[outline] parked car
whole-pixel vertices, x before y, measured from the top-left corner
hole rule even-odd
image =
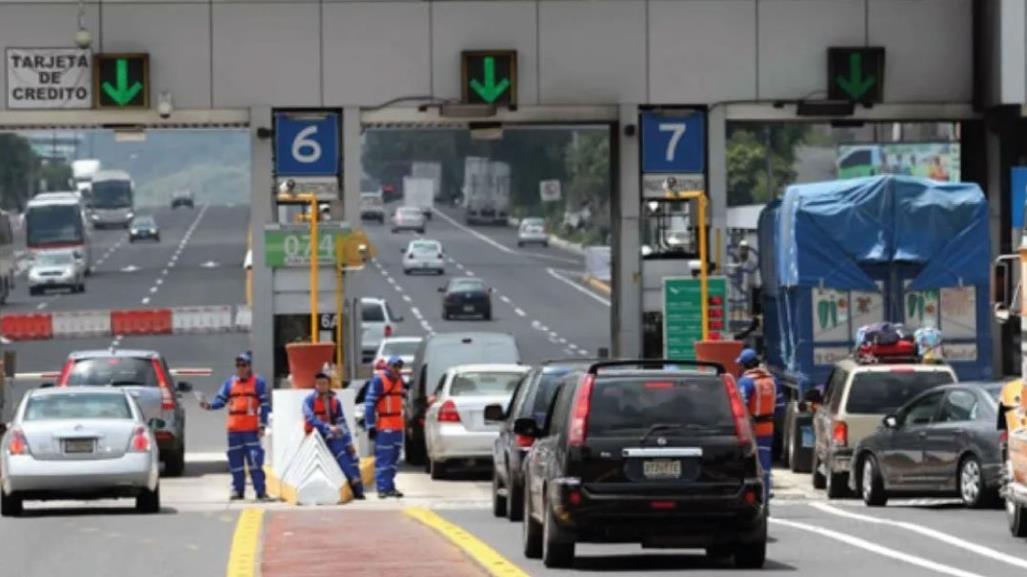
[[[999,432],[995,426],[1002,383],[963,383],[938,387],[921,394],[884,418],[878,431],[861,440],[853,451],[848,486],[870,506],[884,506],[891,496],[959,496],[967,507],[976,508],[989,506],[996,502],[1002,481],[1003,460]]]
[[[403,231],[414,231],[420,234],[424,234],[426,229],[425,217],[420,208],[409,206],[400,206],[394,213],[392,219],[392,233]]]
[[[522,247],[527,244],[535,243],[544,246],[548,246],[548,235],[545,230],[545,223],[543,218],[530,217],[521,220],[518,229],[518,246]]]
[[[524,486],[523,465],[525,457],[534,442],[533,438],[515,434],[513,428],[515,421],[521,418],[534,418],[540,430],[545,424],[546,413],[562,384],[575,378],[588,368],[593,361],[575,359],[567,361],[548,361],[535,368],[521,380],[510,402],[505,405],[496,404],[487,406],[485,410],[485,419],[499,422],[499,434],[493,446],[494,469],[492,483],[493,514],[498,517],[506,516],[512,521],[522,521]]]
[[[415,272],[431,272],[441,275],[445,274],[444,250],[441,243],[435,240],[418,239],[410,242],[405,250],[403,248],[403,270],[405,274],[411,274]]]
[[[567,567],[573,564],[577,542],[638,543],[647,548],[704,548],[711,558],[733,557],[737,567],[760,568],[765,562],[768,518],[756,448],[749,418],[733,379],[726,375],[720,365],[662,360],[595,362],[580,379],[562,386],[542,428],[533,417],[515,420],[514,433],[537,439],[526,459],[523,536],[524,554],[530,558],[541,557],[547,567]]]
[[[64,250],[37,252],[28,273],[28,285],[30,295],[38,295],[52,289],[69,289],[76,293],[85,291],[85,279],[86,273],[84,260],[76,258],[72,251]]]
[[[133,243],[138,240],[147,239],[153,240],[160,243],[160,233],[159,228],[154,218],[148,215],[142,216],[136,216],[131,223],[129,229],[129,242]]]
[[[489,332],[460,332],[428,335],[422,342],[415,356],[411,383],[405,401],[404,417],[406,421],[404,449],[406,462],[419,466],[427,463],[427,457],[424,424],[429,403],[429,397],[449,368],[460,365],[478,363],[484,359],[497,364],[520,364],[521,356],[516,339],[512,334]]]
[[[883,418],[919,394],[935,387],[954,383],[958,380],[951,367],[944,365],[904,363],[884,364],[861,364],[849,359],[836,363],[829,377],[824,392],[814,389],[807,394],[807,401],[818,405],[813,418],[815,438],[813,460],[812,482],[815,488],[826,489],[828,498],[840,498],[848,493],[848,479],[854,447],[877,429]]]
[[[165,475],[174,477],[183,474],[185,463],[186,441],[186,416],[179,394],[191,391],[192,385],[185,382],[175,382],[166,361],[158,352],[149,350],[119,350],[113,349],[80,351],[70,353],[57,381],[57,388],[75,388],[85,386],[111,386],[126,390],[138,403],[146,422],[157,422],[161,424],[154,431]]]
[[[448,320],[458,317],[479,316],[485,320],[492,320],[491,289],[481,279],[473,277],[459,277],[453,279],[445,286],[438,289],[443,294],[442,303],[442,318]]]
[[[383,340],[397,334],[396,324],[403,321],[403,317],[394,313],[385,299],[369,297],[362,297],[361,302],[361,321],[362,337],[361,341],[362,357],[361,362],[366,364],[372,362],[379,347]]]
[[[373,366],[377,367],[380,364],[384,364],[391,356],[398,356],[404,361],[404,367],[402,371],[404,378],[408,379],[412,370],[414,358],[418,348],[423,339],[416,336],[414,337],[392,337],[383,339],[380,344],[374,359]]]
[[[499,423],[487,421],[484,413],[487,405],[508,403],[517,385],[531,368],[526,366],[498,364],[476,364],[451,367],[445,374],[430,397],[425,420],[425,433],[428,462],[427,468],[433,480],[444,479],[451,468],[461,463],[473,466],[483,461],[491,466],[493,445],[499,433]]]
[[[362,192],[360,198],[360,212],[362,220],[373,220],[383,224],[385,220],[385,210],[382,192],[377,192]]]
[[[77,387],[73,389],[34,389],[25,394],[9,429],[2,439],[0,486],[0,513],[6,517],[22,515],[25,500],[124,498],[134,498],[137,511],[144,513],[157,513],[160,509],[158,454],[157,442],[142,412],[128,390],[105,387]]]
[[[176,209],[181,206],[183,207],[194,208],[194,200],[192,192],[188,190],[183,190],[174,192],[171,203],[171,208]]]

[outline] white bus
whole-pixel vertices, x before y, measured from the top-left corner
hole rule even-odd
[[[0,210],[0,305],[5,303],[13,291],[16,272],[16,265],[12,224],[10,216],[7,212]]]
[[[92,178],[90,203],[92,224],[96,228],[115,226],[127,229],[134,216],[134,184],[128,173],[118,170],[100,170],[94,174]]]
[[[51,250],[73,250],[77,259],[81,261],[88,275],[91,271],[90,234],[86,219],[86,210],[79,192],[60,192],[58,193],[42,193],[32,198],[27,205],[24,216],[27,249],[34,253]]]

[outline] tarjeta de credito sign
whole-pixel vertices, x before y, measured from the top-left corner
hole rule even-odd
[[[11,109],[87,109],[92,107],[91,73],[92,71],[90,51],[71,48],[7,48],[6,53],[7,79],[7,107]]]

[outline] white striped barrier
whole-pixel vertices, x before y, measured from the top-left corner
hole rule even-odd
[[[50,313],[52,326],[52,334],[54,338],[100,336],[111,335],[111,316],[110,311],[99,311],[61,311]]]
[[[234,326],[233,319],[233,306],[220,306],[179,307],[172,310],[172,334],[189,334],[219,332],[227,332],[233,330]]]
[[[5,342],[32,340],[48,340],[56,338],[84,338],[120,334],[143,335],[186,334],[210,334],[222,332],[248,332],[252,324],[252,310],[246,305],[220,305],[200,307],[181,307],[154,309],[36,312],[9,313],[0,315],[0,341]]]

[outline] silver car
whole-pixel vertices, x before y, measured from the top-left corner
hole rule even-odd
[[[30,391],[24,396],[10,428],[0,444],[2,479],[0,483],[0,512],[5,517],[21,515],[25,500],[134,498],[138,512],[155,513],[160,511],[158,446],[150,427],[159,423],[147,424],[139,407],[127,391],[108,387],[77,387],[73,388],[44,388]]]
[[[429,471],[433,480],[445,478],[448,468],[457,462],[473,465],[477,461],[491,461],[493,446],[499,433],[500,424],[486,422],[484,415],[485,407],[492,404],[508,405],[518,383],[529,372],[530,367],[519,365],[495,364],[477,364],[452,367],[446,371],[434,393],[428,400],[429,404],[425,420],[425,432]]]
[[[440,242],[433,240],[419,239],[410,242],[407,248],[403,250],[403,270],[405,274],[411,274],[415,272],[430,272],[441,275],[445,273],[444,251]]]
[[[521,220],[518,229],[518,246],[522,247],[527,244],[532,243],[540,244],[543,246],[548,246],[548,235],[545,230],[545,223],[543,218],[531,217],[533,218],[526,218]]]
[[[28,275],[28,283],[30,295],[38,295],[49,289],[69,289],[73,292],[83,292],[85,288],[84,278],[85,274],[83,263],[76,258],[72,251],[46,251],[36,253]]]
[[[411,206],[402,206],[397,209],[393,215],[391,228],[392,232],[407,231],[414,231],[421,234],[425,234],[425,218],[424,214],[420,208]]]

